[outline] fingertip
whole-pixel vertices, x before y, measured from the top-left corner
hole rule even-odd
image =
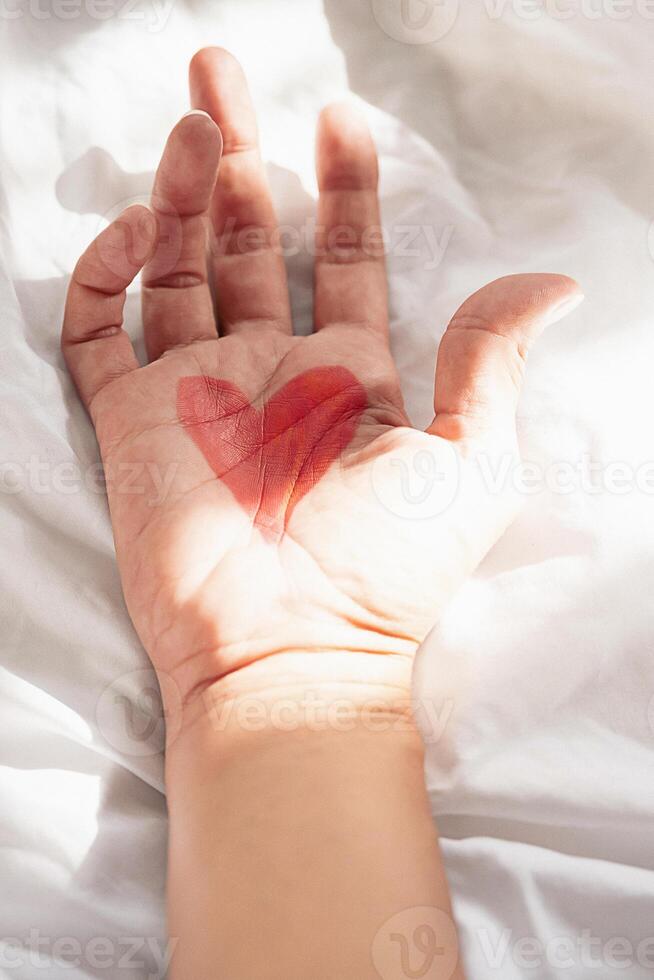
[[[156,219],[153,213],[146,205],[134,204],[123,210],[120,214],[105,230],[101,235],[114,236],[116,228],[128,226],[144,240],[148,240],[156,236]]]
[[[79,259],[73,273],[73,280],[80,285],[106,292],[120,292],[133,279],[148,260],[156,247],[158,224],[154,215],[146,206],[135,204],[127,208],[96,237]]]
[[[205,111],[221,129],[224,155],[247,149],[256,150],[258,141],[257,121],[246,77],[242,67],[235,57],[224,48],[202,48],[191,61],[189,72],[191,100],[193,108]]]
[[[498,295],[503,298],[510,295],[512,303],[517,314],[523,311],[537,321],[540,329],[553,325],[577,307],[584,300],[584,294],[576,280],[566,275],[554,273],[533,273],[507,276],[500,279],[490,286],[498,286]]]
[[[179,120],[173,129],[169,138],[180,144],[185,150],[189,150],[212,164],[219,162],[223,146],[223,137],[219,126],[205,109],[195,108],[184,114]]]
[[[319,114],[319,120],[324,126],[335,125],[340,127],[348,125],[368,132],[368,127],[365,117],[359,108],[346,99],[341,99],[327,104],[322,108]]]
[[[497,332],[505,334],[521,334],[525,342],[535,339],[544,328],[559,319],[582,301],[583,293],[575,280],[565,275],[546,273],[530,273],[504,276],[487,284],[467,299],[459,308],[451,322],[452,327],[459,327],[477,320],[491,324]]]
[[[216,46],[207,46],[196,52],[189,63],[189,83],[193,107],[206,110],[210,105],[212,87],[218,82],[222,84],[228,84],[236,78],[238,84],[243,84],[244,76],[242,67],[233,54],[224,48]]]
[[[319,185],[325,189],[344,187],[376,187],[378,176],[377,151],[367,121],[361,112],[348,102],[336,102],[324,107],[319,116],[317,128],[316,157]]]
[[[189,74],[196,77],[216,68],[225,67],[241,67],[233,54],[227,49],[218,45],[208,45],[199,49],[192,57],[189,66]]]
[[[318,118],[318,130],[322,138],[331,140],[335,149],[348,147],[353,141],[369,143],[374,146],[368,124],[362,112],[346,100],[327,104],[322,109]]]
[[[195,110],[182,116],[170,133],[156,175],[151,200],[152,206],[161,219],[171,218],[177,221],[180,217],[193,216],[203,212],[208,208],[215,185],[223,150],[223,138],[219,127],[205,111]],[[180,230],[176,225],[171,225],[166,233],[178,235]]]
[[[189,79],[192,84],[200,80],[207,72],[213,62],[216,54],[220,49],[214,46],[205,46],[197,51],[192,57],[189,64]]]
[[[559,275],[551,277],[557,281],[553,286],[553,301],[544,319],[544,326],[548,327],[558,322],[577,308],[585,300],[585,295],[580,286],[575,280],[567,276]]]
[[[183,121],[191,116],[198,116],[202,119],[210,119],[213,124],[213,120],[207,111],[206,113],[204,109],[189,109],[189,111],[184,113],[184,114],[177,125],[179,126]],[[214,126],[216,125],[214,122]]]

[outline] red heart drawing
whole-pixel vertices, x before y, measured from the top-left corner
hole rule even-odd
[[[367,404],[365,389],[350,371],[342,367],[330,366],[311,369],[296,377],[273,395],[260,410],[252,406],[243,392],[231,382],[208,376],[193,376],[180,379],[177,394],[178,416],[218,478],[224,481],[244,509],[267,537],[280,538],[296,504],[322,477],[351,441],[360,416]]]

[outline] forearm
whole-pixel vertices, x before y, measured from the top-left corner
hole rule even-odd
[[[450,980],[463,976],[454,966],[457,954],[446,881],[424,785],[422,742],[410,719],[383,683],[302,685],[241,693],[232,677],[230,698],[216,691],[212,710],[206,711],[208,699],[172,745],[166,763],[170,814],[169,923],[171,937],[177,940],[171,975],[172,980],[224,977],[228,980],[363,980],[406,976],[399,966],[403,933],[415,967],[432,960],[431,970],[419,975]]]

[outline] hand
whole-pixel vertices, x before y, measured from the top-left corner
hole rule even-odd
[[[95,427],[104,463],[120,573],[130,615],[156,669],[173,677],[185,702],[240,668],[303,671],[330,678],[377,671],[392,663],[392,684],[408,685],[411,658],[449,598],[515,516],[516,500],[508,493],[492,494],[479,478],[478,455],[516,455],[515,413],[528,348],[544,326],[570,308],[581,295],[574,281],[559,275],[521,275],[498,280],[469,298],[452,319],[438,352],[433,422],[426,432],[411,428],[389,349],[384,256],[371,243],[379,226],[376,153],[366,127],[350,109],[332,106],[321,115],[316,148],[319,188],[314,334],[305,338],[293,336],[283,259],[275,247],[275,217],[257,144],[255,119],[242,72],[230,54],[206,48],[190,64],[193,106],[205,111],[183,117],[168,140],[155,180],[151,210],[131,207],[91,245],[76,265],[68,295],[62,341],[65,358]],[[401,477],[418,457],[457,482],[448,507],[421,520],[407,519]],[[143,320],[149,363],[141,368],[121,324],[126,287],[143,266]],[[206,250],[209,227],[211,261],[207,271]]]

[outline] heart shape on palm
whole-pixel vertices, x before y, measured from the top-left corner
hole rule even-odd
[[[255,408],[240,389],[230,381],[203,375],[180,378],[177,395],[178,420],[187,430],[218,478],[225,483],[256,526],[269,538],[278,539],[283,533],[294,507],[318,482],[351,441],[359,419],[367,404],[365,389],[350,371],[342,367],[331,366],[313,368],[297,376],[278,391],[259,409]]]

